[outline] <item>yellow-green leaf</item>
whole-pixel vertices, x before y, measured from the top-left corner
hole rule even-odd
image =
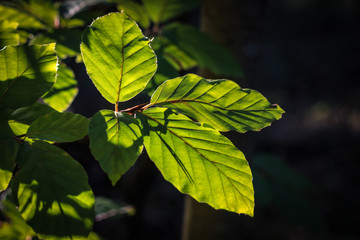
[[[165,82],[153,93],[151,100],[151,104],[171,108],[180,111],[204,124],[207,124],[221,131],[226,131],[235,130],[239,132],[245,132],[249,130],[257,131],[269,125],[274,121],[280,119],[284,112],[278,105],[270,104],[266,98],[258,92],[254,90],[241,88],[233,81],[223,79],[219,80],[208,80],[194,74],[188,74],[188,75],[172,79]]]
[[[254,194],[251,171],[245,158],[242,152],[237,149],[229,140],[214,129],[200,126],[195,123],[189,118],[183,115],[174,113],[170,109],[162,108],[152,108],[146,110],[139,114],[142,124],[142,128],[145,148],[150,158],[156,165],[163,175],[165,179],[172,183],[179,191],[190,195],[200,202],[204,202],[217,209],[223,209],[238,213],[242,213],[253,216],[254,204]]]
[[[143,141],[138,121],[134,118],[126,113],[116,113],[110,110],[102,110],[93,116],[90,122],[89,132],[90,144],[90,148],[93,155],[99,162],[102,169],[107,174],[113,185],[115,185],[120,178],[135,162],[142,151],[143,145]]]
[[[95,20],[84,32],[81,47],[81,51],[88,74],[101,94],[111,103],[116,103],[126,101],[132,98],[142,91],[155,72],[157,67],[156,62],[156,56],[149,44],[149,40],[145,38],[137,24],[123,13],[111,13]]]

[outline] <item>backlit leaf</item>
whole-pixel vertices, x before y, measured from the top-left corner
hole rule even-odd
[[[156,90],[151,99],[151,104],[162,106],[178,110],[195,119],[201,123],[205,123],[221,131],[226,131],[235,130],[239,132],[245,132],[249,130],[257,131],[269,125],[274,121],[280,119],[284,111],[277,105],[270,104],[267,99],[258,92],[254,90],[240,88],[235,82],[228,80],[208,80],[194,74],[188,74],[188,75],[169,80],[165,82]]]
[[[43,101],[58,111],[62,112],[66,110],[70,106],[78,92],[77,83],[76,79],[74,78],[74,74],[72,70],[63,65],[59,65],[57,79],[54,85],[50,90],[44,97],[43,95]]]
[[[30,126],[27,131],[26,136],[32,139],[42,140],[46,141],[57,142],[72,142],[80,139],[87,135],[88,132],[89,120],[81,115],[67,112],[65,113],[53,112],[40,117],[33,122]]]
[[[116,113],[110,110],[102,110],[93,116],[90,122],[89,132],[90,144],[90,148],[93,155],[99,162],[102,169],[107,174],[113,185],[117,182],[120,178],[135,162],[142,151],[143,146],[143,142],[138,121],[134,118],[126,113]]]
[[[55,53],[55,44],[46,44],[48,45],[30,46],[8,46],[0,50],[0,108],[11,108],[15,109],[21,107],[30,105],[36,102],[43,94],[49,90],[54,83],[57,69],[57,57]]]
[[[238,213],[242,213],[253,216],[254,200],[254,194],[252,182],[252,175],[247,162],[242,152],[237,149],[230,141],[214,129],[200,126],[195,123],[189,118],[183,115],[173,113],[170,109],[160,108],[152,108],[146,110],[139,114],[141,121],[145,147],[150,158],[156,165],[163,175],[165,179],[172,183],[179,191],[190,195],[200,202],[204,202],[217,209],[224,209]]]
[[[88,184],[87,175],[82,166],[65,152],[59,148],[43,142],[35,142],[32,146],[24,145],[20,150],[17,159],[20,169],[17,175],[13,180],[12,189],[18,204],[20,213],[25,220],[42,239],[77,239],[79,237],[88,235],[92,227],[94,216],[94,196]]]
[[[109,102],[114,103],[125,101],[131,99],[144,89],[146,85],[155,72],[157,67],[156,62],[156,56],[149,44],[149,40],[145,38],[136,23],[124,14],[120,13],[111,13],[103,17],[97,19],[84,31],[83,38],[81,45],[81,50],[83,58],[88,74],[100,92]]]
[[[17,8],[3,5],[0,5],[0,20],[6,20],[19,23],[19,28],[32,29],[42,29],[46,28],[45,24],[41,22],[41,21],[30,14],[26,12],[22,9]]]
[[[18,26],[18,23],[5,20],[0,20],[0,48],[3,48],[4,46],[11,45],[18,45],[20,41],[20,37],[18,32],[16,30]]]

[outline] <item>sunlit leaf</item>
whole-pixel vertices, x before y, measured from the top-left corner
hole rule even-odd
[[[5,20],[0,20],[0,48],[3,48],[4,46],[11,45],[18,45],[20,41],[20,37],[18,32],[16,30],[18,26],[18,23]]]
[[[36,103],[34,104],[26,107],[20,108],[11,113],[11,114],[8,118],[8,122],[10,127],[15,135],[22,135],[26,134],[27,130],[32,122],[36,120],[38,118],[42,116],[55,111],[54,109],[44,104]]]
[[[178,16],[185,12],[186,12],[194,8],[199,4],[199,0],[142,0],[142,1],[152,20],[157,24],[164,22],[170,19]]]
[[[138,121],[134,118],[126,113],[116,113],[110,110],[102,110],[93,116],[91,120],[89,129],[90,147],[92,154],[99,162],[101,167],[108,176],[112,183],[114,185],[127,170],[134,164],[141,152],[143,147],[143,142]]]
[[[146,110],[139,114],[142,124],[145,148],[150,158],[156,165],[163,175],[165,179],[172,183],[180,191],[190,195],[200,202],[204,202],[217,209],[224,209],[238,213],[242,213],[253,216],[254,200],[254,194],[252,182],[252,175],[247,161],[242,153],[226,138],[214,129],[200,126],[195,123],[189,118],[183,115],[173,113],[170,109],[160,108],[152,108]]]
[[[17,163],[20,167],[19,174],[13,179],[12,189],[18,204],[21,215],[40,237],[46,239],[77,239],[78,236],[84,236],[88,235],[92,227],[94,216],[94,196],[89,186],[86,173],[80,164],[59,148],[43,142],[36,142],[30,146],[26,145],[22,146],[17,157]]]
[[[19,23],[19,28],[30,29],[45,29],[46,25],[36,18],[30,14],[21,9],[17,8],[15,8],[3,5],[0,5],[0,20],[6,20]]]
[[[11,130],[7,124],[0,124],[0,192],[6,189],[8,186],[11,179],[13,170],[15,166],[15,160],[19,146],[15,139],[13,134],[12,134]]]
[[[163,28],[163,35],[169,39],[173,43],[191,57],[202,67],[209,70],[213,73],[228,76],[233,76],[238,77],[243,75],[242,70],[238,62],[235,57],[228,49],[221,45],[213,41],[210,37],[205,34],[201,32],[196,28],[192,26],[178,23],[174,23],[168,25]]]
[[[284,111],[277,105],[270,104],[267,99],[258,92],[254,90],[240,88],[235,82],[228,80],[208,80],[194,74],[188,74],[188,75],[169,80],[165,82],[156,90],[151,99],[151,104],[162,106],[178,110],[195,119],[201,123],[205,123],[221,131],[226,131],[235,130],[239,132],[245,132],[249,130],[257,131],[269,125],[274,121],[280,119]]]
[[[53,112],[42,116],[33,121],[27,131],[26,135],[28,138],[41,140],[55,142],[72,142],[80,139],[87,135],[88,132],[89,120],[81,115],[67,112],[65,113]]]
[[[66,110],[70,106],[78,92],[77,83],[76,79],[74,78],[74,74],[72,70],[63,65],[59,65],[57,79],[54,85],[50,90],[44,97],[43,95],[43,101],[58,111],[62,112]]]
[[[0,51],[0,108],[17,108],[30,105],[36,102],[43,94],[49,90],[54,83],[57,69],[57,58],[55,52],[55,44],[46,44],[48,45],[34,46],[9,46],[1,50]]]
[[[83,35],[83,41],[81,44],[81,50],[83,58],[88,74],[100,92],[109,102],[114,103],[125,101],[130,99],[135,96],[144,89],[146,85],[155,72],[157,67],[156,62],[156,55],[149,45],[149,40],[145,38],[136,23],[124,14],[120,13],[111,13],[94,21],[85,31]]]

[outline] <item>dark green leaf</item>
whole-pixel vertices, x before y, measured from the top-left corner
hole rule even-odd
[[[17,200],[21,215],[40,237],[46,239],[76,239],[81,236],[87,236],[91,230],[94,217],[94,196],[88,184],[87,175],[82,166],[61,149],[44,142],[35,142],[32,146],[24,145],[20,150],[17,159],[20,169],[18,175],[14,178],[12,187],[14,196]]]
[[[198,201],[207,203],[216,209],[224,209],[238,213],[242,213],[253,216],[254,200],[254,194],[252,182],[252,174],[247,162],[242,152],[237,149],[231,142],[217,131],[213,129],[200,126],[196,124],[189,118],[183,115],[173,113],[170,109],[160,108],[152,108],[145,110],[139,114],[141,121],[145,147],[150,158],[154,162],[161,172],[166,180],[172,183],[180,191],[190,195]]]
[[[56,47],[55,47],[57,55],[62,59],[69,57],[73,57],[81,54],[80,53],[81,31],[74,29],[68,29],[54,29],[53,31],[44,33],[36,36],[30,41],[30,45],[42,44],[46,44],[56,42]]]
[[[142,0],[144,4],[145,7],[154,23],[158,24],[166,21],[170,19],[178,16],[185,12],[186,12],[194,8],[199,4],[199,0]]]
[[[55,44],[47,44],[49,45],[33,46],[9,46],[1,50],[0,51],[0,108],[17,108],[30,105],[36,102],[43,94],[49,90],[54,83],[57,69],[57,58],[55,52]]]
[[[209,70],[213,73],[228,76],[241,77],[243,74],[242,70],[238,62],[232,53],[226,48],[214,42],[211,38],[194,27],[177,23],[173,23],[164,27],[163,32],[164,36],[168,38],[171,42],[187,53],[190,56],[202,67]]]
[[[116,113],[110,110],[103,110],[94,115],[94,116],[91,120],[89,129],[90,147],[92,153],[99,162],[101,167],[108,176],[114,186],[120,178],[135,162],[142,151],[143,146],[143,142],[138,121],[134,118],[126,113]]]
[[[0,124],[0,192],[6,189],[8,186],[11,179],[13,170],[15,166],[15,160],[19,146],[15,139],[13,134],[12,134],[11,130],[7,124]]]
[[[169,80],[165,82],[156,90],[151,99],[151,104],[167,107],[178,110],[195,119],[201,123],[205,123],[221,131],[226,131],[235,130],[241,132],[245,132],[249,130],[257,131],[269,125],[274,121],[280,119],[284,111],[277,105],[270,104],[265,97],[255,90],[245,89],[240,88],[235,82],[228,80],[208,80],[194,74],[188,74],[188,75]]]
[[[66,110],[70,106],[78,92],[77,83],[76,79],[74,78],[74,74],[72,70],[63,65],[59,65],[57,79],[54,85],[47,94],[43,96],[43,101],[58,111],[62,112]]]
[[[146,87],[145,90],[148,95],[151,96],[156,89],[160,85],[167,80],[179,76],[178,71],[161,56],[158,55],[158,69],[156,73],[150,81]]]
[[[40,117],[33,122],[28,129],[26,136],[33,139],[55,142],[71,142],[79,140],[88,134],[89,120],[81,115],[67,112],[65,113],[53,112]]]
[[[118,3],[117,7],[119,11],[123,11],[141,26],[146,29],[150,26],[150,20],[148,15],[143,6],[132,0],[111,0],[114,2]]]
[[[156,52],[158,56],[162,56],[165,60],[177,70],[179,71],[188,70],[197,66],[198,66],[197,62],[182,50],[178,47],[167,40],[166,38],[162,37],[157,37],[153,39],[152,45]]]
[[[146,85],[155,72],[157,67],[156,62],[156,55],[149,45],[149,40],[145,38],[136,23],[124,14],[120,13],[111,13],[103,17],[96,19],[91,26],[86,29],[83,35],[83,41],[81,44],[81,50],[84,62],[90,77],[102,95],[111,103],[117,103],[131,99],[144,89]]]
[[[22,135],[26,134],[27,130],[32,122],[36,120],[38,118],[42,116],[55,111],[54,109],[44,104],[36,103],[32,105],[27,107],[20,108],[13,112],[11,114],[8,118],[8,122],[10,127],[15,135]]]

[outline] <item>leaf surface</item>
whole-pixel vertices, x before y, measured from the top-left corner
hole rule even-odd
[[[14,138],[14,136],[11,131],[11,130],[7,124],[1,124],[0,127],[0,192],[6,189],[8,186],[11,179],[13,170],[15,166],[15,160],[17,153],[19,147],[18,144]]]
[[[20,37],[18,32],[16,30],[18,26],[18,23],[5,20],[0,20],[0,49],[8,45],[18,45],[20,41]]]
[[[46,27],[41,21],[30,14],[26,12],[22,9],[10,7],[11,6],[0,5],[0,19],[5,19],[10,21],[19,23],[19,28],[32,29],[45,29]]]
[[[55,53],[55,44],[46,44],[48,45],[34,46],[9,46],[1,50],[0,51],[0,108],[17,108],[30,105],[34,103],[46,92],[51,88],[55,81],[57,66],[57,57]]]
[[[149,40],[145,38],[141,31],[135,22],[122,13],[111,13],[97,19],[84,31],[83,38],[81,45],[81,51],[88,74],[101,94],[111,103],[116,103],[129,100],[142,91],[155,72],[157,67],[156,62],[156,56],[149,44]]]
[[[118,3],[116,8],[120,11],[125,11],[125,13],[129,16],[141,26],[145,29],[149,28],[150,24],[150,20],[148,15],[143,6],[136,2],[132,0],[111,0],[114,2]]]
[[[8,116],[8,121],[9,125],[13,132],[15,136],[27,134],[26,133],[31,123],[34,122],[37,118],[55,111],[55,110],[47,105],[39,103],[34,104],[26,107],[20,108],[11,113],[9,117]]]
[[[72,142],[81,139],[88,134],[89,120],[81,115],[67,112],[65,113],[53,112],[40,117],[33,122],[30,126],[27,131],[26,136],[32,139],[42,140],[46,141],[57,142]]]
[[[153,93],[151,100],[151,104],[171,108],[180,111],[204,124],[207,124],[221,131],[226,131],[235,130],[239,132],[245,132],[249,130],[257,131],[269,125],[275,120],[279,120],[284,111],[277,105],[270,104],[265,97],[255,90],[245,89],[240,88],[235,82],[228,80],[208,80],[194,74],[188,74],[188,75],[172,79],[165,82]]]
[[[6,199],[0,202],[0,207],[1,213],[5,216],[8,221],[9,222],[2,222],[2,226],[0,228],[0,239],[5,240],[20,240],[29,238],[30,236],[32,237],[36,236],[35,232],[32,229],[24,220],[18,210],[16,206],[10,201]]]
[[[93,155],[99,162],[102,169],[107,174],[113,185],[115,185],[120,178],[135,162],[142,151],[143,146],[143,142],[138,121],[134,118],[126,113],[117,113],[115,116],[115,112],[110,110],[103,110],[94,115],[90,122],[89,132],[90,144],[90,148]]]
[[[20,213],[27,223],[38,233],[41,238],[48,239],[77,239],[82,236],[87,236],[91,230],[94,217],[94,196],[87,181],[88,181],[86,173],[80,164],[61,149],[44,142],[35,142],[32,146],[24,145],[20,150],[17,159],[20,169],[18,174],[14,179],[12,187],[14,196],[18,203]]]
[[[163,175],[165,179],[172,183],[179,191],[190,195],[200,202],[204,202],[217,209],[223,209],[238,213],[242,213],[253,216],[254,200],[254,194],[252,182],[252,174],[244,155],[226,138],[217,131],[213,129],[200,126],[195,123],[189,118],[183,115],[173,113],[170,109],[160,108],[152,108],[145,110],[139,114],[141,121],[145,147],[150,158],[156,165]]]
[[[55,83],[48,93],[43,96],[43,101],[58,111],[62,112],[66,110],[70,106],[78,92],[77,83],[72,70],[63,65],[59,65],[57,79]]]

